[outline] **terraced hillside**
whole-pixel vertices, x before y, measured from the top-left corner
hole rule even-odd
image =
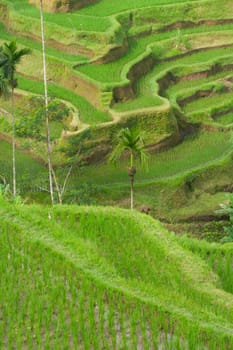
[[[233,301],[232,270],[233,248],[231,244],[223,246],[198,242],[184,238],[179,239],[165,231],[161,224],[142,214],[133,214],[124,210],[109,208],[67,206],[47,207],[14,205],[7,203],[0,198],[1,232],[0,279],[1,283],[0,296],[0,344],[2,349],[46,348],[61,349],[205,349],[233,349]]]
[[[233,8],[230,0],[204,0],[194,1],[146,0],[112,2],[101,0],[97,2],[73,1],[61,1],[61,8],[56,7],[56,1],[44,3],[55,5],[46,9],[59,12],[45,12],[49,84],[50,94],[73,106],[73,117],[76,121],[74,127],[67,125],[58,142],[54,140],[54,147],[61,155],[54,160],[59,165],[77,153],[77,136],[90,125],[91,138],[85,142],[85,158],[88,163],[97,163],[109,154],[117,130],[124,126],[136,127],[145,131],[148,148],[152,154],[151,165],[148,173],[141,171],[138,175],[137,206],[144,204],[151,206],[156,216],[173,220],[178,216],[181,220],[213,216],[213,211],[225,198],[225,194],[231,187],[231,175],[232,171],[230,134],[233,121],[232,88]],[[0,0],[1,42],[17,37],[18,44],[31,48],[34,52],[19,67],[19,88],[17,92],[19,104],[25,99],[25,94],[42,94],[42,61],[40,43],[40,23],[38,7],[26,0]],[[121,169],[115,169],[102,164],[84,170],[80,178],[80,184],[90,181],[102,191],[96,200],[102,203],[117,203],[128,205],[126,188],[128,180]],[[4,134],[10,133],[5,112],[9,111],[8,103],[3,103],[0,127]],[[38,144],[32,140],[29,147],[38,153]],[[28,142],[19,138],[21,145],[29,148]],[[179,203],[180,213],[174,213]],[[56,137],[62,131],[58,127]],[[104,169],[105,178],[100,176]],[[91,169],[92,177],[87,179]]]

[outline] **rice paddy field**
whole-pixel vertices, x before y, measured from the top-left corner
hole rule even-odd
[[[48,207],[13,205],[1,200],[0,207],[1,219],[1,274],[0,307],[1,311],[0,328],[1,336],[0,340],[2,349],[46,348],[61,349],[212,349],[231,349],[233,344],[232,325],[232,263],[233,253],[231,244],[224,246],[179,238],[167,232],[160,223],[142,214],[133,214],[127,211],[111,208],[66,206]]]

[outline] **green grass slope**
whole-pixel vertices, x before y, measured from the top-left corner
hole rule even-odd
[[[38,159],[33,159],[31,154],[27,150],[23,150],[17,149],[16,152],[17,179],[17,181],[20,185],[22,192],[31,188],[35,189],[36,186],[42,186],[43,182],[47,176],[47,171],[45,165],[38,161]],[[12,148],[10,143],[5,140],[2,140],[0,134],[0,173],[3,178],[8,182],[6,183],[11,183],[12,179]]]
[[[1,348],[29,348],[34,346],[38,348],[69,349],[170,349],[231,349],[233,345],[233,295],[225,291],[224,276],[219,276],[200,258],[182,247],[175,237],[166,232],[159,222],[145,216],[111,208],[85,207],[48,207],[11,205],[0,199],[1,258],[0,273],[1,286],[0,293],[0,317]]]

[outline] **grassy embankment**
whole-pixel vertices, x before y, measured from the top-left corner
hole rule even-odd
[[[199,257],[182,248],[175,237],[164,230],[161,225],[150,218],[122,210],[107,208],[62,207],[12,206],[1,200],[0,209],[2,219],[0,224],[2,253],[1,258],[1,295],[0,300],[3,317],[0,321],[0,330],[3,335],[0,339],[2,347],[29,347],[33,344],[38,347],[61,348],[74,347],[119,349],[123,348],[134,349],[138,346],[144,349],[161,347],[179,349],[187,346],[191,349],[231,349],[233,344],[232,327],[232,311],[233,305],[232,286],[226,273],[227,267],[232,259],[232,245],[225,249],[217,245],[212,248],[227,253],[227,264],[223,257],[221,263],[222,269],[217,271],[218,276],[212,270],[213,264],[209,266]],[[198,244],[192,242],[189,246],[194,247]],[[203,243],[203,251],[208,246]]]

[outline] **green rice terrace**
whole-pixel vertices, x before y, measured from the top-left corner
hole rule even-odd
[[[147,148],[151,155],[148,171],[138,169],[136,180],[135,204],[138,209],[149,205],[153,216],[171,222],[205,218],[212,216],[219,203],[225,200],[226,193],[231,186],[231,127],[233,123],[232,83],[233,13],[231,1],[137,1],[132,5],[130,1],[119,2],[109,5],[109,1],[44,1],[44,14],[49,98],[55,98],[70,110],[69,114],[51,121],[51,130],[53,146],[53,163],[62,179],[65,175],[61,171],[79,152],[80,136],[82,140],[81,163],[86,166],[75,166],[68,184],[66,195],[69,201],[75,192],[86,191],[82,203],[115,204],[128,208],[128,177],[124,167],[108,165],[107,159],[114,145],[116,133],[123,127],[137,128],[144,131]],[[0,0],[1,44],[16,39],[19,47],[27,47],[32,51],[17,67],[18,86],[15,92],[16,108],[16,135],[19,169],[17,174],[21,195],[32,200],[46,201],[46,191],[42,192],[38,190],[45,187],[46,175],[41,178],[41,173],[46,173],[46,149],[44,128],[34,131],[37,121],[31,114],[37,112],[44,92],[40,27],[39,1],[14,0]],[[1,148],[6,149],[11,136],[11,102],[2,98],[0,114]],[[4,175],[11,183],[10,158],[6,151],[0,157]],[[23,169],[21,160],[24,155],[27,166]]]
[[[2,349],[173,349],[232,349],[233,341],[233,273],[232,269],[233,253],[232,243],[224,246],[177,237],[167,232],[158,221],[140,214],[113,208],[65,206],[52,208],[48,207],[11,205],[1,200],[0,206],[1,252],[0,328],[1,332],[0,344]]]
[[[0,281],[0,349],[149,350],[233,350],[233,345],[233,180],[233,7],[231,0],[0,0]],[[46,99],[46,79],[48,104]]]

